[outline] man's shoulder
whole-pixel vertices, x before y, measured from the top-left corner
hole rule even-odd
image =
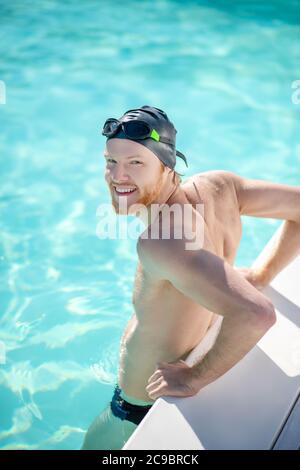
[[[139,261],[145,270],[147,272],[156,278],[162,278],[161,273],[161,264],[164,264],[164,259],[167,259],[166,252],[168,248],[166,244],[163,244],[161,239],[153,239],[147,235],[148,230],[138,237],[136,248]]]
[[[139,256],[143,258],[145,257],[150,258],[152,257],[158,260],[163,259],[170,256],[176,250],[181,251],[184,247],[186,240],[185,236],[177,238],[174,235],[171,230],[170,236],[166,237],[157,237],[150,232],[145,232],[138,237],[137,244],[137,252]]]
[[[204,177],[208,180],[213,181],[222,181],[227,183],[231,183],[235,185],[237,185],[241,182],[243,178],[238,174],[235,172],[227,170],[223,170],[222,169],[218,170],[211,170],[199,173],[199,175]]]
[[[178,267],[184,260],[185,254],[185,238],[175,238],[172,235],[168,238],[157,238],[149,236],[140,236],[137,241],[137,252],[139,260],[143,267],[153,275],[158,278],[165,279],[167,274]]]
[[[240,204],[240,202],[243,187],[244,179],[241,175],[235,172],[227,170],[210,170],[199,174],[207,179],[206,180],[210,182],[215,187],[219,189],[226,188],[226,194],[230,197],[235,197]],[[220,192],[221,196],[223,194]]]

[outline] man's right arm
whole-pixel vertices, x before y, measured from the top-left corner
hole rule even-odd
[[[246,355],[276,321],[275,310],[271,301],[253,286],[228,263],[219,257],[204,249],[187,251],[184,247],[186,241],[178,239],[164,240],[140,239],[137,248],[140,259],[146,271],[161,279],[167,279],[182,293],[207,309],[223,316],[223,320],[221,330],[213,347],[199,364],[192,366],[199,384],[199,389],[211,382],[222,375]]]
[[[137,245],[137,251],[144,269],[158,279],[167,279],[180,291],[185,295],[206,308],[225,317],[239,318],[241,315],[252,323],[262,322],[272,309],[272,301],[253,286],[226,261],[206,249],[190,250],[185,249],[185,239],[140,239]]]

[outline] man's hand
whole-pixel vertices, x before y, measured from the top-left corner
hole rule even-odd
[[[261,272],[252,268],[240,267],[241,268],[235,267],[234,267],[236,271],[237,271],[249,282],[260,291],[264,289],[270,282],[268,278]]]
[[[197,381],[194,375],[194,370],[183,361],[181,360],[168,363],[166,362],[159,362],[157,365],[158,367],[151,377],[150,376],[146,390],[151,399],[156,399],[162,396],[173,396],[186,397],[196,395],[200,389],[199,381]]]

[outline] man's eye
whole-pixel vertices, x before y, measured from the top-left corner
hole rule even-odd
[[[110,162],[114,162],[114,160],[110,158],[107,158],[107,162],[109,163]]]
[[[143,163],[137,160],[132,160],[131,163],[135,163],[140,164]]]

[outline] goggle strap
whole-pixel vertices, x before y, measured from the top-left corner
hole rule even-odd
[[[185,156],[180,151],[176,150],[176,155],[183,159],[187,167],[188,167],[187,161]]]

